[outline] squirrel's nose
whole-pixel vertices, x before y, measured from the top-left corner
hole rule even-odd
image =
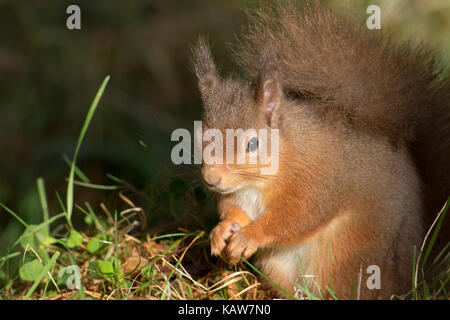
[[[218,185],[221,179],[221,177],[217,175],[215,175],[205,172],[203,176],[206,184],[211,187],[214,187]]]

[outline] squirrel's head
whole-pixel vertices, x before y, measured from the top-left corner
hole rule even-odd
[[[198,46],[193,50],[194,65],[204,106],[204,112],[202,122],[202,134],[197,136],[202,140],[195,143],[202,148],[202,175],[207,185],[213,190],[224,194],[234,192],[244,188],[261,187],[276,174],[278,167],[278,139],[279,117],[278,110],[283,101],[282,90],[277,80],[274,60],[270,54],[262,55],[259,75],[252,83],[232,78],[222,79],[218,73],[209,48],[204,40],[200,39]]]

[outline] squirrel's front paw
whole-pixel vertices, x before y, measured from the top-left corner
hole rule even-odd
[[[222,252],[226,245],[226,242],[233,233],[237,231],[241,228],[240,224],[234,221],[230,220],[224,220],[217,225],[212,231],[210,235],[211,243],[211,255],[221,256]]]
[[[238,263],[241,257],[247,259],[255,253],[258,248],[258,244],[254,236],[251,235],[249,227],[245,227],[231,235],[229,239],[228,244],[225,250],[225,255],[230,265],[234,265]]]

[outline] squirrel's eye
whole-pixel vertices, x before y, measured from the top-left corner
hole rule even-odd
[[[255,137],[254,137],[250,139],[247,145],[247,149],[246,152],[252,152],[256,150],[258,146],[258,139]]]

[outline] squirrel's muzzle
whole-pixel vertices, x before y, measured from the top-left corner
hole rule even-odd
[[[218,186],[221,180],[221,175],[218,171],[211,168],[208,168],[204,167],[202,171],[203,178],[208,187],[209,187],[213,188]]]

